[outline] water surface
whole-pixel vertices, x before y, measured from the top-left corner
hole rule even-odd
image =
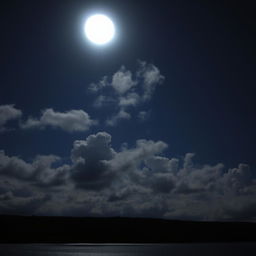
[[[201,255],[214,256],[212,255],[225,256],[230,255],[235,256],[255,255],[256,247],[256,243],[211,243],[209,244],[141,244],[137,245],[133,244],[96,244],[98,245],[92,244],[0,244],[0,255],[3,256],[134,256],[132,255],[139,256],[170,256]]]

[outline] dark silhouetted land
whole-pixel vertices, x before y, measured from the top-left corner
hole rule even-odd
[[[6,216],[0,216],[0,228],[1,226],[0,239],[0,243],[35,243],[39,242],[46,243],[161,243],[184,242],[227,242],[250,241],[256,241],[256,223],[234,222],[202,222],[180,221],[157,219],[129,218],[86,218],[64,217],[44,217]]]

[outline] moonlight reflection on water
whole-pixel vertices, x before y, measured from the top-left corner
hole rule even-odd
[[[76,245],[76,244],[69,245],[51,244],[53,245],[45,244],[4,244],[0,245],[0,250],[1,256],[72,256],[130,256],[134,255],[147,256],[154,256],[158,255],[165,256],[205,255],[209,256],[218,255],[218,256],[225,255],[240,256],[252,255],[252,253],[256,248],[256,243],[212,243],[210,244],[136,244],[129,244],[125,245],[117,244],[103,244],[99,245],[85,244]]]

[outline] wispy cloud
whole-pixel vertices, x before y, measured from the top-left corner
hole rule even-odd
[[[127,120],[131,119],[131,114],[127,112],[123,109],[121,108],[118,113],[114,115],[110,118],[106,120],[106,124],[109,126],[114,126],[121,120]]]
[[[8,131],[11,128],[8,128],[5,126],[8,121],[18,119],[22,116],[22,111],[16,108],[14,104],[10,104],[8,105],[0,105],[0,132]]]
[[[157,67],[152,64],[148,64],[144,61],[139,61],[139,68],[137,72],[137,76],[140,80],[141,77],[143,80],[142,86],[144,91],[143,90],[143,95],[142,97],[144,101],[150,100],[154,92],[157,85],[162,83],[164,79],[164,77],[165,76],[161,75],[160,71]]]
[[[141,111],[138,113],[138,117],[139,121],[143,122],[147,120],[150,116],[150,111]]]

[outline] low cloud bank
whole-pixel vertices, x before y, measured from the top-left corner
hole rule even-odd
[[[70,153],[71,164],[63,164],[62,159],[55,155],[39,156],[29,163],[17,156],[7,156],[4,151],[0,151],[0,209],[1,213],[45,214],[83,216],[118,216],[160,217],[178,219],[209,220],[256,220],[256,181],[249,166],[245,164],[240,164],[235,168],[228,169],[221,163],[214,165],[194,163],[194,154],[188,152],[183,158],[167,157],[163,154],[168,145],[164,141],[138,140],[133,147],[124,146],[120,151],[116,151],[111,145],[111,135],[105,132],[89,135],[85,140],[75,140]]]

